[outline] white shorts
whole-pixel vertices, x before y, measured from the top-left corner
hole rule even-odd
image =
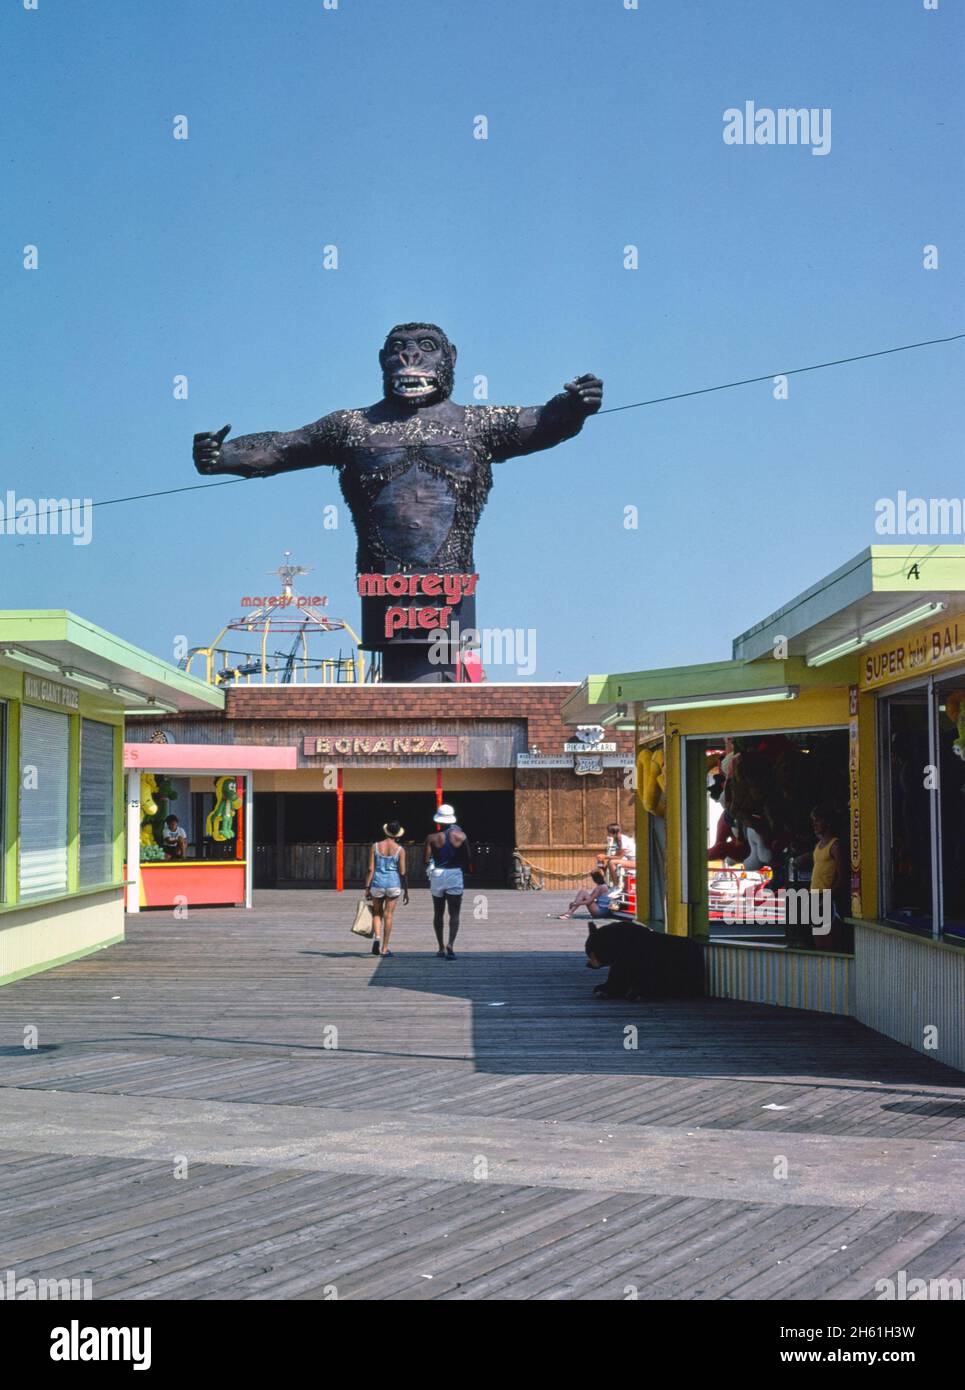
[[[440,897],[448,893],[454,895],[461,895],[464,891],[464,881],[462,868],[438,868],[430,866],[428,872],[430,890],[433,896]]]
[[[374,899],[394,899],[400,897],[402,893],[402,888],[398,887],[386,888],[373,886],[370,890],[370,896]]]

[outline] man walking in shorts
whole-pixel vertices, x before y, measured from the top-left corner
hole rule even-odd
[[[469,866],[469,844],[465,832],[456,825],[456,815],[451,805],[442,804],[433,817],[436,829],[428,835],[425,844],[425,856],[429,885],[433,900],[433,924],[438,946],[437,957],[455,960],[453,944],[459,929],[460,912],[464,890],[464,870]],[[443,939],[447,904],[449,921],[448,942],[444,947]]]

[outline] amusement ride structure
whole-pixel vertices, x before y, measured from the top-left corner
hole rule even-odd
[[[327,596],[298,596],[294,589],[294,578],[308,574],[311,568],[291,563],[291,552],[285,551],[282,565],[267,573],[277,575],[281,582],[281,594],[242,599],[242,606],[250,610],[228,622],[209,645],[191,648],[178,665],[189,673],[199,657],[204,671],[195,671],[210,685],[253,684],[357,684],[379,680],[379,663],[370,659],[368,667],[356,633],[345,619],[329,617],[323,610],[328,604]],[[329,637],[334,633],[344,633],[350,644],[347,654],[341,647],[335,656],[312,652],[310,638]]]

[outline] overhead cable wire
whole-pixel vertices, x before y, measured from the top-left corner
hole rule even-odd
[[[782,371],[770,372],[757,376],[603,409],[594,414],[600,416],[675,401],[773,380],[779,377],[787,377],[932,346],[947,344],[965,339],[965,332],[953,335],[827,361]],[[253,480],[245,477],[234,477],[217,482],[189,485],[153,492],[91,502],[91,507],[100,507],[156,498],[193,491],[226,486]],[[76,502],[71,507],[83,504]]]

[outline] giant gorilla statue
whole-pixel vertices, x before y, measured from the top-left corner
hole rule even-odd
[[[459,405],[450,400],[457,350],[434,324],[410,323],[392,328],[379,355],[383,379],[383,399],[366,408],[335,411],[296,431],[249,434],[227,441],[228,426],[216,433],[199,433],[194,438],[194,461],[199,473],[259,477],[324,465],[339,468],[342,492],[351,512],[358,539],[357,568],[360,573],[427,569],[472,572],[474,532],[492,484],[491,463],[546,449],[578,434],[586,417],[601,408],[603,383],[591,374],[578,377],[542,407]]]
[[[392,328],[379,354],[383,381],[383,398],[369,407],[335,411],[296,431],[257,433],[226,440],[230,428],[194,435],[193,462],[200,473],[265,477],[288,471],[326,465],[340,469],[340,485],[356,529],[358,573],[433,572],[472,572],[475,529],[492,485],[491,463],[549,448],[578,434],[586,417],[601,408],[603,383],[592,374],[576,377],[542,407],[456,405],[451,399],[457,349],[439,327],[426,323],[406,323]]]

